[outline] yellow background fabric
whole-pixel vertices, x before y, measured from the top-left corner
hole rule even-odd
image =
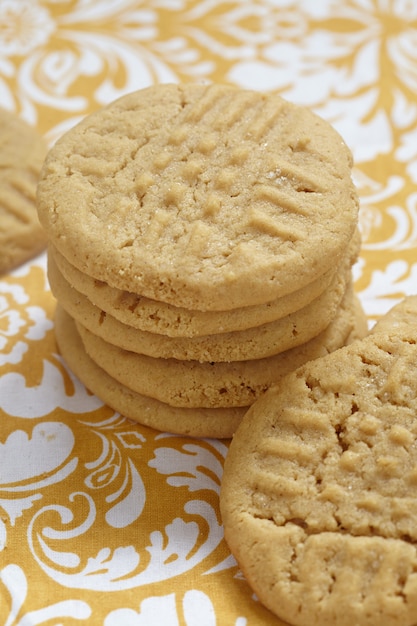
[[[0,622],[8,626],[50,624],[233,626],[282,624],[255,599],[224,543],[217,499],[228,441],[194,440],[157,432],[132,423],[103,405],[73,376],[57,353],[53,325],[54,303],[45,276],[45,254],[0,279]],[[62,133],[87,114],[127,92],[159,82],[188,81],[227,82],[254,89],[275,91],[294,102],[309,106],[338,128],[355,157],[354,177],[361,198],[362,253],[354,271],[356,289],[371,324],[405,295],[417,292],[417,3],[401,0],[104,0],[0,0],[0,104],[39,128],[51,145]]]

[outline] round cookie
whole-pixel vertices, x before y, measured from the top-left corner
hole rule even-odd
[[[5,273],[23,263],[42,251],[46,245],[46,235],[38,220],[35,201],[37,180],[47,151],[46,144],[39,133],[13,113],[0,109],[0,274]]]
[[[76,323],[78,331],[87,353],[93,361],[111,376],[130,389],[142,394],[153,397],[172,406],[196,408],[242,407],[250,405],[274,383],[286,374],[307,361],[328,353],[344,345],[354,337],[361,337],[363,313],[358,315],[358,304],[351,287],[345,296],[334,321],[317,337],[302,345],[272,357],[255,360],[227,363],[203,363],[170,359],[153,358],[119,348],[99,338],[80,324]]]
[[[38,188],[38,214],[52,242],[67,260],[86,274],[115,287],[187,309],[215,311],[262,304],[303,288],[339,264],[357,227],[358,199],[351,177],[352,155],[337,132],[326,122],[308,110],[285,101],[276,94],[242,90],[226,85],[160,84],[129,94],[92,114],[62,136],[48,153]]]
[[[371,330],[371,334],[379,332],[391,335],[397,332],[403,332],[406,327],[413,329],[415,326],[417,318],[417,295],[412,296],[408,296],[395,305],[383,316],[376,323]]]
[[[346,289],[351,280],[351,272],[335,276],[334,285],[305,307],[283,318],[255,328],[215,335],[187,338],[178,337],[174,338],[139,330],[125,325],[89,302],[87,298],[70,286],[50,259],[48,273],[49,280],[53,293],[67,311],[95,334],[105,340],[134,352],[156,358],[188,360],[204,362],[228,362],[264,358],[298,346],[313,338],[325,329],[335,316]]]
[[[365,338],[326,356],[306,364],[282,379],[249,409],[235,435],[226,458],[221,491],[220,504],[226,539],[248,581],[262,603],[283,620],[297,626],[399,626],[413,626],[417,613],[417,502],[415,495],[417,476],[417,343],[417,318],[408,314],[406,323],[401,322],[402,311],[392,312],[393,333],[385,324]]]
[[[114,288],[81,272],[66,260],[53,245],[49,242],[48,253],[50,265],[56,265],[67,282],[79,292],[87,296],[92,303],[124,324],[149,332],[174,337],[191,337],[243,330],[274,321],[303,308],[324,292],[338,273],[348,270],[355,262],[359,252],[361,240],[359,230],[356,230],[347,251],[338,267],[333,268],[305,287],[266,304],[243,307],[226,311],[206,311],[190,310],[149,299],[143,296]]]
[[[214,409],[188,409],[172,407],[156,400],[134,392],[114,379],[92,361],[85,351],[74,322],[70,316],[58,307],[56,312],[55,323],[56,338],[60,352],[68,365],[77,377],[85,384],[88,389],[102,399],[105,403],[116,411],[137,422],[164,432],[197,437],[230,438],[234,433],[246,410],[245,408]]]

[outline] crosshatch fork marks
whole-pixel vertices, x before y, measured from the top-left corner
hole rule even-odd
[[[305,108],[301,110],[276,95],[239,90],[229,85],[157,85],[130,95],[88,117],[51,150],[38,189],[38,212],[51,238],[60,242],[60,252],[80,270],[117,288],[188,309],[217,311],[267,303],[304,287],[327,272],[342,258],[357,226],[358,204],[350,175],[351,155],[334,129]],[[106,141],[98,140],[97,146],[87,144],[87,135],[94,144],[99,127],[112,128],[111,145],[116,146],[117,159],[108,158]],[[58,185],[64,192],[52,215],[47,195]],[[71,206],[77,196],[89,199],[83,206]],[[74,211],[83,212],[83,219],[73,220]],[[99,254],[91,256],[91,246],[97,245]],[[131,129],[136,128],[137,144]],[[68,177],[69,165],[74,175]],[[87,244],[86,231],[91,237]]]

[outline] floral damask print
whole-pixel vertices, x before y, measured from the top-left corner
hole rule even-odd
[[[245,87],[278,91],[290,100],[313,107],[324,117],[334,124],[344,137],[348,137],[358,162],[368,161],[392,148],[392,124],[397,122],[399,110],[408,110],[408,118],[403,116],[397,125],[403,132],[415,127],[417,116],[412,106],[417,80],[415,70],[417,51],[415,44],[417,36],[417,5],[409,2],[374,0],[364,3],[359,0],[323,0],[315,2],[293,0],[278,2],[265,2],[269,7],[269,40],[258,45],[251,58],[237,60],[228,76],[229,80]],[[278,27],[285,22],[288,28]]]
[[[0,286],[0,366],[7,364],[16,364],[20,362],[27,351],[29,341],[41,341],[52,327],[52,322],[47,319],[45,311],[40,307],[30,303],[30,298],[23,286],[1,281]]]
[[[228,441],[194,439],[157,432],[128,420],[105,405],[77,379],[60,356],[53,329],[55,302],[47,282],[45,253],[0,280],[0,622],[6,626],[90,624],[142,626],[163,623],[169,626],[262,625],[279,623],[258,602],[225,543],[219,508],[219,494]],[[406,294],[417,293],[417,1],[405,0],[0,0],[0,104],[38,127],[50,144],[87,114],[126,92],[160,82],[224,82],[278,93],[299,104],[310,106],[338,129],[355,156],[354,179],[360,198],[361,253],[353,269],[355,287],[371,324]]]
[[[180,575],[192,569],[211,553],[223,538],[222,530],[212,506],[202,500],[189,501],[185,508],[186,512],[194,517],[200,517],[210,530],[201,544],[201,529],[195,520],[187,522],[178,517],[165,525],[164,532],[154,530],[149,532],[146,550],[148,557],[142,565],[141,556],[136,545],[122,545],[113,548],[105,544],[111,537],[99,532],[98,536],[102,537],[103,543],[93,551],[92,547],[88,553],[79,549],[81,536],[87,545],[89,534],[97,520],[97,504],[87,492],[75,492],[70,495],[66,506],[51,503],[37,510],[28,527],[28,542],[32,556],[42,570],[53,580],[65,587],[99,591],[120,591],[167,580]],[[48,519],[52,512],[61,523],[61,527],[51,528],[42,518]],[[83,516],[75,527],[73,523],[76,511],[83,511]],[[140,539],[145,541],[144,526]],[[61,550],[57,546],[57,542],[62,543]],[[49,544],[53,539],[54,548]]]
[[[0,376],[0,408],[10,416],[31,419],[39,418],[52,412],[57,408],[61,408],[70,413],[83,413],[87,411],[92,411],[103,406],[103,402],[89,393],[85,387],[67,367],[60,357],[56,355],[56,361],[62,364],[61,368],[48,360],[44,360],[42,378],[38,384],[29,386],[24,375],[16,372],[9,372]],[[72,383],[71,393],[67,389],[67,379]],[[69,379],[64,376],[63,372],[67,372]]]
[[[48,576],[63,586],[98,591],[125,590],[172,579],[197,567],[204,569],[203,562],[216,550],[223,540],[223,531],[216,506],[218,501],[219,476],[226,447],[222,442],[185,444],[173,470],[171,465],[172,487],[179,489],[186,487],[193,497],[169,496],[176,504],[174,517],[170,518],[166,512],[160,526],[149,527],[145,508],[149,499],[145,484],[151,484],[145,478],[146,468],[142,466],[141,456],[132,454],[134,440],[139,448],[146,445],[146,439],[134,437],[134,429],[126,428],[127,423],[116,416],[92,426],[101,444],[95,448],[94,460],[85,460],[86,477],[83,490],[68,493],[62,502],[49,502],[38,508],[29,523],[27,538],[32,557]],[[162,447],[156,434],[154,459],[160,473],[169,480],[168,472],[170,452],[175,453],[176,438],[162,438]],[[215,567],[211,564],[205,570],[213,572],[234,566],[234,561],[225,558],[223,552]],[[152,488],[164,494],[164,489],[156,474]],[[88,537],[100,537],[92,543],[88,551],[80,549],[80,545],[90,545]],[[116,434],[123,436],[118,441],[130,441],[128,448],[117,445]],[[213,502],[207,497],[209,492],[213,493]],[[184,509],[178,508],[182,501]],[[154,465],[152,458],[149,467]]]
[[[1,614],[5,619],[4,626],[24,626],[30,624],[30,626],[39,626],[50,623],[52,619],[57,623],[66,618],[71,618],[84,621],[91,617],[91,609],[87,602],[81,600],[71,599],[42,606],[37,603],[29,610],[24,606],[28,593],[28,581],[24,572],[21,567],[15,564],[9,564],[0,571],[0,583],[7,593],[0,593],[5,602],[2,601]],[[9,602],[9,611],[7,616],[5,611],[7,602]]]
[[[159,82],[174,82],[186,76],[194,78],[208,77],[213,65],[202,60],[198,49],[181,36],[181,20],[187,4],[186,0],[153,3],[148,1],[126,0],[119,2],[90,2],[62,0],[58,11],[53,0],[33,2],[29,0],[0,0],[0,39],[5,45],[0,47],[0,99],[5,107],[15,110],[43,130],[48,130],[50,142],[86,114],[127,92]],[[55,129],[50,128],[48,111],[54,111]]]
[[[135,522],[141,516],[146,499],[146,492],[143,480],[129,452],[136,458],[146,439],[141,433],[127,427],[126,420],[116,414],[111,418],[99,423],[91,424],[90,436],[95,435],[101,443],[101,449],[95,460],[86,462],[86,467],[88,474],[84,482],[89,489],[95,491],[106,491],[105,502],[111,505],[105,512],[105,520],[110,527],[117,528],[124,528]]]
[[[48,10],[35,1],[30,0],[0,0],[0,46],[1,56],[8,57],[17,55],[22,56],[27,54],[41,45],[46,44],[54,29],[54,22]]]
[[[175,487],[186,486],[190,492],[207,489],[219,494],[224,458],[228,448],[220,441],[216,442],[212,441],[209,448],[195,443],[184,443],[180,449],[173,447],[161,447],[156,449],[154,458],[148,463],[160,473],[167,475],[167,482]]]
[[[42,531],[35,531],[40,515],[53,511],[60,513],[62,520],[72,519],[71,508],[61,508],[51,505],[40,510],[30,524],[29,541],[32,554],[40,567],[54,580],[67,587],[103,591],[112,591],[128,589],[169,579],[192,569],[212,548],[212,538],[211,533],[203,547],[195,551],[199,541],[200,530],[196,522],[185,522],[178,517],[166,526],[164,535],[157,530],[150,534],[150,542],[146,549],[151,557],[145,568],[141,571],[139,554],[134,545],[122,546],[112,549],[108,546],[104,546],[95,553],[91,553],[87,560],[83,555],[67,550],[59,551],[48,548],[47,537],[42,536]],[[65,529],[54,529],[54,539],[68,540],[86,533],[91,527],[96,515],[96,510],[93,500],[85,494],[79,494],[87,499],[90,507],[88,517],[69,535]],[[194,507],[189,507],[189,512],[201,514],[205,520],[211,522],[212,510],[201,500],[199,510]],[[221,536],[219,527],[216,532]]]
[[[148,626],[155,623],[164,624],[164,626],[179,626],[181,622],[179,620],[179,612],[180,612],[186,626],[201,626],[202,622],[205,626],[216,626],[217,622],[214,607],[209,597],[201,591],[195,590],[190,590],[185,593],[180,604],[180,606],[174,594],[157,597],[150,597],[142,601],[139,611],[128,608],[121,608],[111,611],[105,619],[104,626],[119,626],[122,624],[129,624],[129,626]],[[239,626],[244,626],[242,621]]]
[[[402,299],[402,293],[415,295],[417,287],[417,263],[409,265],[408,263],[402,260],[397,260],[389,263],[383,268],[374,270],[370,278],[368,285],[360,291],[360,297],[364,304],[367,315],[371,318],[378,317],[387,312]]]
[[[413,184],[417,184],[417,123],[410,130],[401,134],[400,140],[400,144],[396,150],[395,155],[398,161],[405,164],[407,174],[409,175]],[[413,103],[407,104],[407,106],[403,108],[404,115],[409,119],[415,120],[417,116],[416,112],[417,106]]]
[[[407,184],[406,178],[396,175],[389,175],[385,181],[379,182],[364,175],[356,169],[355,181],[361,200],[360,215],[359,213],[362,236],[362,251],[388,250],[393,251],[406,251],[417,247],[417,193],[403,194]]]
[[[40,424],[35,425],[32,431],[14,430],[4,441],[0,441],[0,513],[0,543],[4,548],[7,544],[7,529],[6,520],[13,528],[17,519],[37,501],[43,497],[43,490],[57,483],[65,480],[77,468],[78,458],[71,455],[74,445],[74,437],[71,429],[62,423],[45,421]],[[21,458],[30,459],[30,464],[21,462]]]

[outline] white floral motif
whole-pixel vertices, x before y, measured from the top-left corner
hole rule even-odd
[[[361,205],[359,215],[363,246],[366,246],[371,234],[373,228],[381,226],[382,218],[378,205],[391,199],[399,192],[403,189],[405,181],[402,177],[396,176],[389,176],[385,182],[385,185],[368,177],[361,171],[355,168],[353,175],[354,182],[359,194]]]
[[[29,297],[25,291],[20,285],[4,282],[0,282],[0,366],[7,364],[16,364],[20,362],[28,349],[28,345],[26,341],[19,340],[14,343],[15,337],[23,335],[24,339],[37,341],[42,340],[45,336],[46,332],[52,328],[52,322],[48,320],[43,309],[37,306],[30,305],[23,309],[23,312],[18,309],[24,307],[29,301]],[[28,321],[24,318],[28,317]]]
[[[322,0],[315,2],[294,0],[277,2],[266,0],[268,25],[264,25],[262,32],[269,33],[269,40],[255,46],[251,58],[238,60],[229,72],[229,80],[245,87],[266,90],[278,90],[289,100],[313,107],[336,127],[343,136],[348,138],[357,162],[369,160],[390,150],[392,146],[392,123],[400,92],[408,93],[416,89],[415,63],[417,59],[415,42],[417,37],[417,5],[410,2],[399,2],[380,0],[364,3],[360,0],[351,0],[341,3],[337,0]],[[381,106],[381,86],[386,83],[380,79],[380,60],[383,56],[388,59],[396,87],[392,91],[392,101],[388,104],[389,112]],[[326,23],[329,16],[345,25],[344,30],[330,29]],[[288,24],[288,28],[281,28],[280,23]],[[350,30],[349,23],[354,25]]]
[[[39,341],[43,339],[48,331],[53,327],[52,322],[48,320],[43,309],[37,306],[29,305],[24,308],[29,302],[29,297],[21,285],[12,284],[2,281],[0,284],[0,366],[10,363],[15,364],[19,363],[28,349],[28,343],[19,339],[15,344],[10,341],[17,336],[23,335],[23,339]],[[24,317],[23,311],[28,318],[28,322]],[[23,312],[19,310],[22,306]]]
[[[130,474],[131,485],[127,494],[122,499],[117,501],[106,513],[106,520],[109,525],[115,528],[123,528],[135,522],[140,516],[143,510],[146,498],[146,490],[142,479],[130,458],[128,461],[128,470]],[[112,495],[112,498],[116,498],[120,493],[120,491]],[[107,501],[113,501],[108,496]],[[122,488],[126,486],[124,484]]]
[[[405,179],[399,176],[389,176],[384,185],[368,178],[356,170],[355,175],[355,180],[361,200],[360,221],[362,236],[362,250],[408,250],[417,246],[417,193],[410,194],[407,198],[405,207],[395,203],[395,197],[402,192],[406,184]],[[372,242],[371,238],[373,229],[380,228],[383,224],[384,216],[380,207],[382,203],[388,205],[384,212],[392,219],[394,226],[385,239]]]
[[[74,386],[74,392],[71,396],[66,393],[64,379],[59,369],[48,361],[44,360],[44,371],[42,379],[39,385],[32,387],[27,387],[25,378],[20,374],[11,372],[0,377],[0,408],[11,416],[32,419],[38,418],[48,414],[59,407],[73,413],[81,413],[94,410],[105,404],[95,396],[89,394],[84,386],[78,380],[71,371],[67,368],[68,374]],[[56,358],[62,361],[64,368],[66,366],[57,354]]]
[[[24,626],[30,624],[30,626],[39,626],[61,618],[71,618],[81,620],[88,620],[91,616],[91,609],[87,603],[83,601],[74,599],[69,599],[65,601],[54,603],[40,608],[27,611],[22,616],[22,611],[27,596],[28,588],[27,580],[24,572],[18,565],[10,564],[0,570],[0,581],[7,591],[11,599],[11,605],[10,612],[3,626]],[[6,617],[4,613],[2,617]]]
[[[71,502],[75,503],[75,496],[83,496],[88,503],[89,508],[84,521],[70,531],[63,529],[45,529],[41,532],[35,531],[35,527],[45,512],[54,510],[59,514],[63,524],[68,524],[75,518],[72,509],[54,505],[45,506],[37,512],[28,527],[28,540],[33,557],[46,574],[63,586],[101,591],[113,591],[127,589],[162,581],[189,571],[210,554],[223,538],[222,528],[216,520],[216,513],[210,505],[202,500],[188,502],[185,509],[188,514],[200,516],[210,527],[208,535],[202,546],[195,549],[201,533],[197,522],[185,522],[178,517],[165,527],[165,535],[158,531],[151,532],[150,545],[145,548],[151,556],[149,562],[143,571],[138,571],[140,564],[140,555],[133,545],[111,549],[107,547],[102,547],[96,555],[89,556],[86,562],[82,564],[81,557],[75,552],[59,551],[48,546],[47,538],[64,541],[84,534],[92,527],[96,515],[94,502],[91,497],[84,493],[71,495]]]
[[[90,98],[97,105],[105,104],[130,91],[159,82],[173,82],[178,79],[175,68],[195,77],[207,75],[213,69],[212,64],[200,60],[198,52],[185,47],[179,36],[163,38],[159,21],[159,10],[163,9],[177,13],[185,8],[185,0],[166,3],[158,2],[156,9],[143,0],[122,0],[118,2],[88,2],[77,0],[69,11],[51,17],[47,9],[39,6],[33,7],[31,0],[0,0],[0,22],[3,17],[7,26],[3,33],[5,45],[2,50],[0,33],[0,92],[3,102],[10,108],[16,108],[15,98],[20,97],[24,103],[24,115],[30,122],[36,122],[37,106],[48,107],[57,111],[65,111],[73,117],[65,122],[66,127],[75,123],[91,107]],[[78,80],[96,79],[87,97],[78,87]],[[18,66],[8,60],[10,54],[18,54],[24,57]],[[60,46],[48,46],[52,32],[55,39],[60,40]],[[19,87],[13,92],[8,85],[10,78]],[[59,134],[56,129],[50,129],[50,138],[55,139]],[[36,14],[31,22],[32,13]]]
[[[15,492],[26,491],[28,481],[33,489],[34,479],[44,484],[50,484],[50,474],[55,472],[58,468],[63,468],[66,461],[69,457],[74,446],[74,437],[70,428],[61,422],[44,422],[35,425],[30,438],[24,431],[14,430],[9,436],[4,443],[0,443],[0,473],[2,489],[6,489],[8,483],[13,483],[13,487],[9,490]],[[22,457],[30,460],[30,464],[20,463]]]
[[[76,469],[78,458],[71,458],[71,453],[74,446],[74,438],[72,432],[65,424],[57,422],[44,422],[34,427],[30,439],[24,431],[14,430],[4,442],[0,444],[0,508],[7,514],[10,524],[14,526],[16,519],[22,515],[23,511],[31,508],[34,502],[42,498],[42,489],[65,479]],[[6,524],[1,529],[3,537],[0,541],[4,548],[6,541]],[[22,463],[21,458],[30,459],[30,463]]]
[[[179,626],[180,622],[178,616],[175,594],[168,594],[170,595],[159,597],[149,597],[142,601],[139,612],[132,609],[126,609],[122,608],[111,611],[105,619],[104,626],[118,626],[121,624],[129,624],[129,626],[147,626],[151,624],[164,624],[164,626]],[[186,626],[216,626],[216,620],[214,608],[210,599],[205,593],[195,590],[190,590],[185,593],[182,601],[182,605],[184,616]]]
[[[366,314],[370,317],[384,314],[400,301],[398,294],[402,293],[411,295],[415,295],[417,290],[417,263],[410,266],[405,261],[399,260],[388,264],[385,270],[375,270],[372,275],[371,280],[367,288],[358,293],[364,306]]]
[[[213,450],[217,450],[218,456],[211,450],[199,444],[187,443],[182,446],[182,450],[165,447],[158,448],[155,452],[155,458],[149,462],[150,466],[155,468],[159,473],[167,475],[167,483],[175,487],[187,487],[190,492],[206,489],[219,495],[223,466],[223,462],[227,452],[227,448],[220,440],[212,440],[208,443]],[[230,555],[205,573],[211,573],[234,567],[236,563],[233,557]],[[217,528],[217,521],[213,511],[209,507],[206,514],[210,520],[210,527]],[[186,511],[191,512],[193,508],[198,509],[202,502],[197,500],[190,500],[186,506]],[[165,439],[166,435],[162,434],[157,438],[161,440]]]
[[[3,311],[0,315],[3,322],[7,322],[7,327],[0,334],[0,366],[8,363],[15,364],[20,362],[23,356],[28,349],[26,342],[19,341],[11,348],[9,352],[4,352],[8,342],[8,337],[16,335],[21,327],[25,325],[25,323],[22,319],[17,311],[9,311],[5,312]],[[0,297],[0,310],[2,307],[2,302]]]
[[[124,464],[123,448],[137,450],[141,448],[145,439],[141,433],[130,431],[115,432],[114,437],[105,434],[99,430],[100,425],[96,424],[92,431],[98,436],[102,443],[102,451],[99,457],[94,461],[86,463],[86,468],[91,471],[85,481],[86,486],[90,489],[101,490],[115,483],[114,491],[106,497],[106,503],[114,503],[105,515],[106,522],[113,528],[124,528],[136,521],[141,515],[146,499],[146,493],[145,486],[141,477],[133,462],[129,457]],[[111,419],[103,422],[100,427],[105,431],[110,425],[115,425],[120,416],[116,413]],[[118,449],[120,444],[123,450]],[[120,484],[116,483],[118,478]]]
[[[103,546],[97,553],[84,560],[74,551],[56,549],[57,541],[67,541],[86,534],[96,521],[96,503],[88,493],[76,493],[70,497],[71,507],[64,507],[51,504],[39,509],[28,526],[28,540],[33,557],[44,571],[57,582],[65,587],[105,591],[128,589],[169,579],[190,570],[203,561],[223,541],[223,530],[214,507],[203,499],[188,500],[184,506],[184,511],[195,519],[187,522],[178,516],[165,526],[164,532],[157,530],[150,533],[149,544],[144,547],[150,556],[148,562],[142,566],[140,556],[134,544],[114,549]],[[189,468],[185,483],[180,480],[174,486],[187,486],[190,491],[211,490],[217,494],[220,480],[215,480],[197,468],[203,463],[212,467],[212,475],[221,473],[221,464],[213,450],[217,447],[222,456],[227,448],[220,442],[212,442],[213,452],[203,445],[195,444],[185,445],[184,459],[179,466]],[[63,528],[36,530],[42,523],[43,514],[53,509],[59,514]],[[64,527],[73,521],[76,501],[81,497],[88,503],[88,510],[84,506],[85,518],[77,526],[71,525],[71,531]],[[111,446],[103,450],[99,460],[90,466],[103,469],[112,461]],[[110,521],[117,519],[123,523],[126,507],[130,505],[128,496],[122,502],[120,510]],[[156,456],[154,462],[157,467],[169,447],[164,446]],[[200,518],[208,530],[201,542]],[[52,538],[56,544],[53,550],[47,540]],[[91,486],[94,475],[92,472],[86,484]],[[166,473],[167,468],[163,460],[161,473]],[[135,508],[134,518],[139,514]],[[234,563],[230,561],[227,566],[231,567]]]
[[[397,205],[391,206],[386,209],[387,215],[390,215],[395,224],[395,229],[392,235],[385,240],[373,243],[367,242],[363,245],[365,250],[405,250],[417,247],[417,194],[412,194],[406,199],[407,211],[402,207]]]
[[[0,56],[24,55],[29,53],[38,46],[46,43],[54,29],[54,24],[47,9],[41,6],[38,2],[31,0],[20,0],[17,2],[14,0],[0,0]]]
[[[204,489],[208,489],[218,493],[220,488],[220,483],[222,471],[222,465],[215,455],[200,445],[192,443],[183,445],[183,452],[173,448],[162,447],[156,450],[155,459],[148,464],[160,473],[168,475],[167,482],[174,486],[187,486],[190,491],[194,491]],[[203,471],[207,467],[211,471]],[[213,475],[218,479],[213,481]],[[175,470],[173,474],[173,467]]]
[[[132,609],[126,608],[115,609],[109,613],[104,622],[104,626],[119,626],[124,623],[130,626],[146,626],[157,623],[166,626],[179,626],[180,622],[178,616],[177,604],[175,594],[159,597],[149,597],[142,601],[138,612]],[[196,590],[189,590],[184,595],[182,602],[184,620],[185,626],[216,626],[217,622],[214,607],[209,597],[203,592]],[[234,626],[246,626],[248,620],[244,617],[237,617]]]
[[[48,544],[47,539],[60,540],[69,540],[82,536],[93,526],[96,518],[96,507],[93,499],[88,493],[72,493],[69,499],[72,508],[50,504],[38,510],[28,526],[28,540],[33,556],[43,570],[53,579],[65,587],[101,590],[125,588],[130,588],[130,585],[120,587],[117,583],[119,578],[123,578],[136,569],[139,563],[139,556],[133,546],[115,548],[113,552],[108,548],[101,548],[95,556],[89,556],[86,562],[82,568],[81,558],[76,552],[60,551],[51,548]],[[44,513],[54,511],[58,514],[63,525],[63,529],[44,528],[40,531],[36,529]],[[74,521],[74,512],[79,504],[80,498],[85,499],[84,518],[77,526],[72,525],[69,529],[64,527]],[[74,573],[63,572],[58,568],[73,569]]]

